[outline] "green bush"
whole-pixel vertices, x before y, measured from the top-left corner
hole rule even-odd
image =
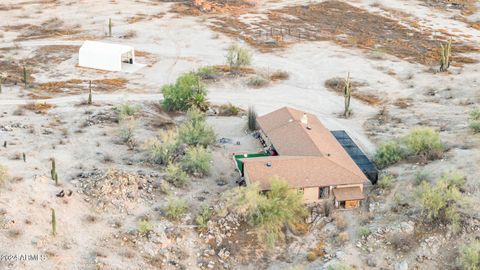
[[[153,230],[153,226],[152,225],[149,221],[145,220],[140,220],[138,223],[138,230],[140,234],[145,235],[146,235]]]
[[[368,227],[362,226],[360,227],[359,227],[358,231],[358,235],[361,237],[366,237],[370,235],[371,233],[370,229]]]
[[[460,216],[458,212],[458,209],[463,202],[462,194],[459,190],[465,181],[459,178],[459,174],[453,175],[451,173],[447,173],[441,176],[435,185],[424,182],[421,186],[417,188],[416,194],[422,211],[429,222],[438,221],[450,224],[452,231],[458,231],[460,223]]]
[[[257,75],[252,75],[254,76],[249,77],[247,81],[247,85],[254,88],[259,88],[267,86],[269,84],[269,80],[261,76]]]
[[[469,124],[470,128],[472,129],[474,133],[479,133],[480,131],[480,108],[476,108],[470,113]]]
[[[178,130],[178,135],[180,143],[186,143],[184,144],[195,146],[200,145],[206,147],[214,144],[216,140],[216,136],[213,128],[206,123],[205,116],[203,113],[195,109],[190,109],[187,114],[187,121],[180,126]]]
[[[120,105],[115,107],[116,117],[118,122],[119,122],[129,117],[131,117],[135,115],[139,110],[140,112],[141,107],[137,105],[138,106],[134,106],[127,103]]]
[[[393,187],[393,183],[395,179],[392,175],[388,174],[383,174],[378,181],[378,187],[382,189],[383,190],[389,190]]]
[[[472,240],[471,242],[467,244],[460,247],[460,263],[463,269],[470,270],[479,270],[480,268],[480,241],[478,240]]]
[[[8,180],[9,176],[8,170],[6,166],[0,165],[0,186],[2,185]]]
[[[270,183],[270,190],[265,195],[261,194],[258,185],[251,185],[236,189],[230,195],[230,200],[235,212],[246,217],[249,223],[256,228],[258,236],[265,241],[269,246],[273,246],[278,239],[283,236],[283,230],[286,225],[291,226],[294,224],[303,223],[307,213],[306,207],[303,201],[303,196],[290,187],[287,182],[276,177],[272,177]]]
[[[166,207],[164,210],[167,217],[172,220],[178,220],[182,218],[186,213],[188,208],[187,202],[185,200],[177,198],[170,198]]]
[[[444,149],[444,145],[441,141],[440,134],[431,128],[425,127],[420,127],[412,130],[404,139],[405,144],[408,152],[412,155],[423,157],[427,159],[431,159],[438,158],[442,153]]]
[[[176,131],[171,130],[160,133],[160,138],[153,138],[148,142],[151,158],[153,162],[160,164],[168,165],[170,162],[174,161],[174,157],[175,153],[178,148],[179,144],[177,135]]]
[[[219,74],[215,67],[211,66],[206,66],[198,69],[195,74],[203,80],[214,80],[218,78],[219,76]]]
[[[203,111],[207,110],[208,106],[206,100],[206,96],[207,92],[205,87],[203,83],[201,82],[201,78],[192,73],[186,73],[178,78],[175,84],[166,85],[162,87],[162,91],[164,98],[162,103],[164,108],[169,111],[186,111],[192,107],[197,108]]]
[[[165,180],[169,182],[171,184],[176,187],[183,187],[187,185],[188,183],[188,176],[182,169],[178,164],[171,163],[167,166],[166,171]]]
[[[190,147],[187,151],[182,161],[182,168],[189,173],[200,176],[200,177],[208,175],[210,173],[211,167],[212,156],[210,152],[206,149],[200,146]]]
[[[398,142],[394,141],[385,141],[387,142],[382,142],[378,147],[377,151],[374,158],[375,162],[379,167],[383,168],[388,166],[394,164],[402,159],[402,150]]]
[[[202,229],[206,229],[208,221],[210,220],[213,214],[213,212],[208,206],[204,205],[202,207],[202,211],[195,219],[195,223]]]

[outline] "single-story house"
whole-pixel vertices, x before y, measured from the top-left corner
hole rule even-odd
[[[364,185],[370,182],[366,176],[333,135],[320,121],[316,116],[287,106],[257,118],[261,138],[271,156],[267,156],[241,159],[243,163],[242,171],[246,184],[258,183],[261,189],[265,191],[269,189],[269,181],[274,175],[284,179],[294,188],[303,194],[306,203],[313,203],[328,199],[333,199],[336,207],[354,208],[358,206],[365,197],[364,192]]]

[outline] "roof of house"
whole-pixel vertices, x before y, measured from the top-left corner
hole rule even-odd
[[[274,146],[279,156],[260,158],[245,159],[245,169],[251,182],[259,182],[262,188],[268,188],[269,177],[276,175],[287,180],[294,187],[322,186],[364,183],[368,181],[366,177],[344,149],[327,128],[325,128],[318,118],[314,115],[288,107],[284,107],[265,115],[257,118],[258,125]],[[273,166],[269,167],[265,165],[270,162]]]

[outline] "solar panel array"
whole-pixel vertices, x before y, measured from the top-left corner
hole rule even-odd
[[[371,162],[363,152],[355,143],[351,138],[345,131],[341,130],[337,130],[335,131],[331,131],[332,134],[342,146],[354,161],[369,179],[374,185],[378,179],[378,170],[375,165]]]

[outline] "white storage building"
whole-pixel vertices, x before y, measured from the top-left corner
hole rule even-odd
[[[135,64],[135,55],[134,48],[130,46],[124,45],[92,41],[85,41],[79,51],[79,66],[96,69],[112,71],[121,71],[126,68],[128,69],[127,65],[131,65]]]

